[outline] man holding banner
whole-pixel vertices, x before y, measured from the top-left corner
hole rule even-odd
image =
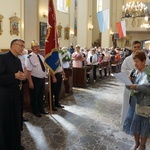
[[[52,105],[52,109],[53,111],[57,111],[57,108],[56,107],[60,108],[64,108],[64,106],[63,106],[59,103],[60,91],[61,91],[62,79],[65,78],[65,74],[62,66],[62,59],[60,58],[60,54],[59,56],[60,64],[56,73],[55,74],[51,74],[51,91],[52,97],[51,95]]]
[[[65,74],[62,66],[62,62],[59,55],[59,51],[58,38],[56,30],[56,17],[53,2],[53,0],[49,0],[49,4],[48,21],[47,30],[45,46],[45,61],[46,65],[49,69],[49,90],[50,98],[50,114],[51,112],[51,107],[53,111],[54,111],[58,110],[54,107],[64,108],[63,107],[59,102],[59,97],[61,88],[62,80],[62,76],[65,76]],[[55,98],[54,102],[53,100],[53,95]]]

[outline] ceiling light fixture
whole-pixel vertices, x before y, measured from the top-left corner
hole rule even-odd
[[[148,9],[146,5],[142,2],[140,1],[135,1],[137,2],[133,1],[131,1],[122,6],[122,9],[123,17],[133,17],[134,18],[140,16],[144,16],[148,14]]]

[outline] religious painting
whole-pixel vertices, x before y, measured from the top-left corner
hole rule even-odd
[[[15,16],[14,16],[8,19],[10,19],[10,33],[11,35],[16,34],[18,37],[19,33],[19,28],[20,24],[19,26],[20,18],[17,17],[15,13]]]
[[[69,40],[70,36],[70,29],[71,28],[68,27],[64,28],[64,38],[65,40]]]
[[[57,30],[58,38],[61,38],[62,36],[62,28],[61,23],[57,26]]]
[[[2,28],[2,19],[4,18],[0,13],[0,34],[1,36],[3,31]]]
[[[47,27],[47,23],[43,22],[40,22],[40,43],[39,41],[40,45],[40,48],[43,49],[45,48],[45,43],[46,33]]]
[[[124,47],[131,47],[131,37],[127,36],[124,38]]]

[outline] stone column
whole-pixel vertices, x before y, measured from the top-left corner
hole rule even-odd
[[[79,44],[82,48],[82,46],[86,46],[86,47],[90,48],[92,44],[92,30],[89,30],[89,26],[92,25],[92,0],[79,0],[78,3],[78,13],[77,18],[78,16],[77,21],[78,21],[77,24],[77,44]]]

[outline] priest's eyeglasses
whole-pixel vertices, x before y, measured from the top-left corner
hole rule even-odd
[[[25,47],[26,46],[16,43],[14,43],[24,49]]]

